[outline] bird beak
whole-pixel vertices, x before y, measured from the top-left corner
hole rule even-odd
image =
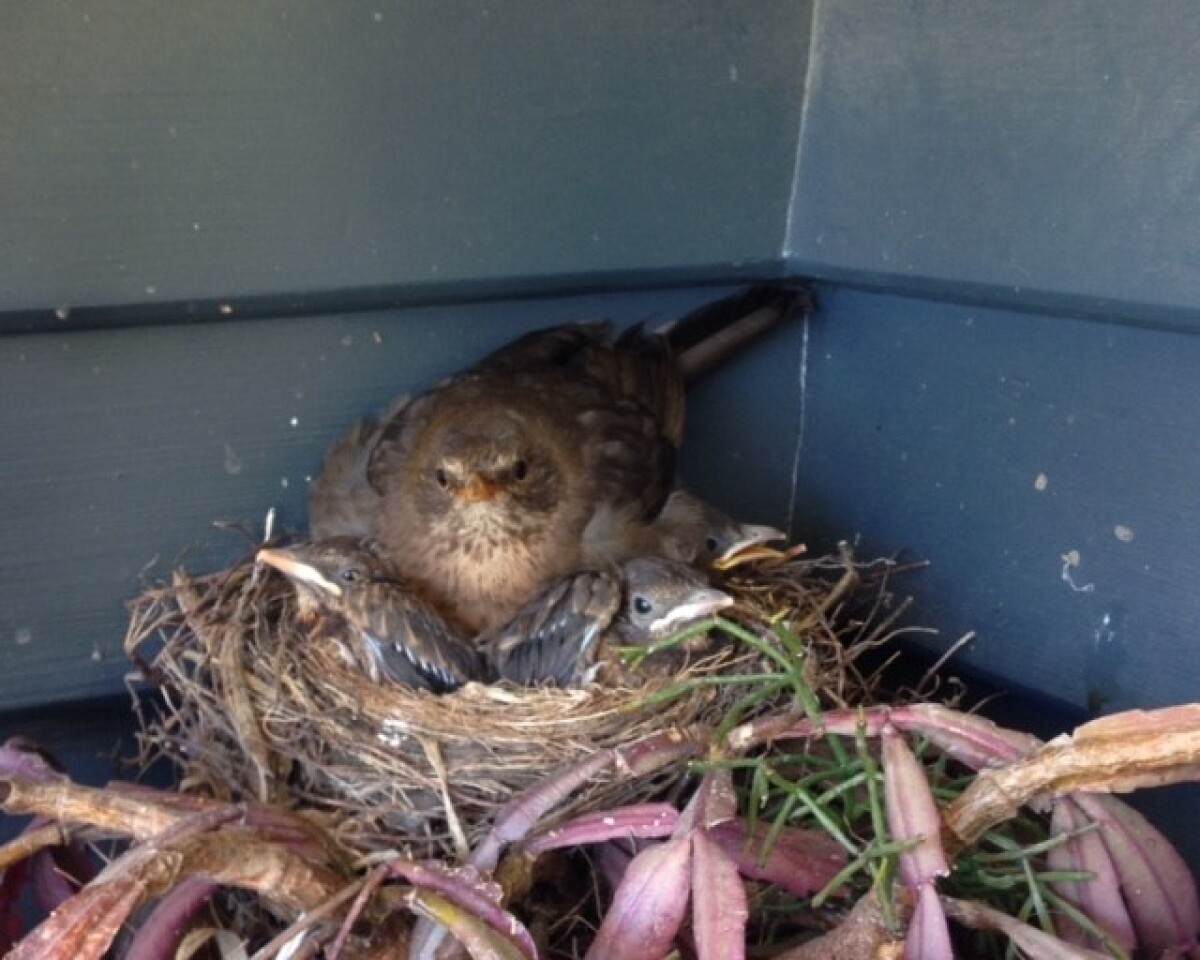
[[[737,552],[726,551],[725,555],[712,562],[711,566],[718,571],[726,572],[747,563],[760,562],[767,566],[772,566],[792,560],[806,553],[808,548],[801,542],[785,549],[779,549],[757,544],[743,547]]]
[[[742,536],[714,559],[713,566],[727,563],[743,550],[772,542],[787,540],[787,534],[779,529],[760,525],[744,525],[742,529]]]
[[[500,492],[500,486],[494,479],[478,474],[473,474],[460,491],[459,498],[464,502],[470,504],[492,500]]]
[[[733,598],[719,590],[711,589],[700,589],[693,592],[687,602],[675,606],[664,616],[650,625],[651,634],[661,635],[679,630],[688,625],[711,616],[718,611],[734,604]]]
[[[265,564],[279,571],[292,580],[310,585],[335,597],[339,597],[343,594],[340,586],[324,577],[316,567],[300,559],[291,551],[281,548],[275,549],[263,548],[256,555],[256,562]]]

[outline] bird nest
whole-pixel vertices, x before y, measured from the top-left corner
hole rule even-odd
[[[484,834],[497,808],[557,767],[610,747],[627,747],[664,732],[678,737],[683,758],[734,711],[741,718],[790,703],[786,694],[750,705],[737,678],[768,670],[771,659],[803,652],[806,678],[830,706],[860,705],[869,699],[869,683],[854,666],[857,657],[889,635],[900,608],[887,587],[891,563],[857,564],[847,555],[809,561],[792,553],[738,566],[721,578],[737,602],[726,624],[647,658],[637,669],[616,665],[584,689],[472,684],[444,695],[369,681],[336,647],[307,639],[294,623],[294,590],[281,578],[247,562],[202,578],[178,572],[169,586],[148,590],[135,601],[125,648],[157,693],[156,706],[142,716],[142,760],[149,762],[165,756],[178,765],[184,790],[228,800],[251,800],[305,811],[321,820],[348,850],[361,854],[396,848],[413,857],[459,857]],[[684,762],[648,778],[622,776],[619,771],[598,777],[572,798],[562,815],[662,796],[689,776]]]

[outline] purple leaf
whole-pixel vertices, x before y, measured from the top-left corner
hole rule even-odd
[[[615,761],[615,753],[611,750],[601,750],[556,772],[534,787],[517,796],[500,810],[488,835],[472,853],[468,862],[483,872],[494,869],[505,846],[524,839],[535,827],[540,819],[567,799],[571,793],[600,773]]]
[[[617,764],[624,775],[633,778],[641,777],[696,755],[707,745],[699,736],[678,729],[674,729],[655,734],[629,746],[621,747],[615,751]]]
[[[776,717],[768,717],[734,731],[729,738],[729,745],[740,750],[766,742],[831,734],[855,736],[861,727],[867,737],[878,737],[888,723],[905,732],[923,735],[946,753],[963,764],[976,770],[1004,765],[1027,756],[1042,746],[1042,741],[1028,734],[1003,728],[980,716],[961,712],[938,704],[914,704],[895,708],[881,706],[860,710],[835,710],[824,713],[818,722],[803,719],[782,725]]]
[[[658,960],[667,954],[680,927],[688,905],[692,859],[692,837],[686,836],[653,846],[639,853],[631,862],[584,960]]]
[[[0,956],[7,956],[7,952],[20,937],[24,929],[19,907],[19,901],[28,876],[28,865],[24,862],[15,864],[4,870],[0,870]]]
[[[39,907],[46,913],[52,912],[63,902],[71,897],[97,874],[96,864],[83,845],[76,841],[66,839],[63,843],[45,847],[35,852],[30,858],[30,876],[34,897]],[[51,827],[51,821],[42,815],[33,818],[23,831],[23,835]],[[64,839],[66,835],[60,826],[56,831],[60,839]]]
[[[882,706],[863,709],[828,710],[815,722],[807,718],[796,720],[786,725],[780,725],[777,718],[769,717],[733,731],[728,739],[730,746],[740,750],[765,742],[818,737],[830,734],[855,737],[861,728],[868,737],[877,737],[889,720],[891,708]]]
[[[737,798],[730,771],[726,769],[714,769],[705,774],[685,811],[679,827],[680,831],[697,827],[705,829],[734,820],[737,814]]]
[[[1116,869],[1121,889],[1141,947],[1155,953],[1194,947],[1200,926],[1200,909],[1194,877],[1171,843],[1142,816],[1122,801],[1107,795],[1078,793],[1071,796],[1087,816],[1102,825],[1102,835]]]
[[[45,817],[37,816],[30,821],[21,833],[25,837],[32,832],[46,835],[48,845],[35,848],[24,863],[10,869],[8,878],[4,880],[4,871],[0,871],[0,924],[9,932],[7,937],[0,931],[0,941],[12,945],[20,935],[21,926],[17,902],[20,896],[20,888],[27,882],[37,905],[44,914],[50,914],[76,894],[82,886],[96,875],[96,867],[85,848],[76,841],[61,842],[66,835],[61,828],[50,830],[51,822]],[[49,768],[45,760],[35,753],[18,750],[12,751],[34,762],[29,769],[36,773],[38,767]]]
[[[400,860],[387,865],[392,874],[403,878],[420,889],[432,891],[449,903],[481,921],[510,943],[526,960],[536,960],[537,952],[532,938],[523,924],[499,905],[503,894],[499,884],[491,880],[485,880],[473,867],[452,868],[436,862],[422,863]]]
[[[38,783],[47,783],[65,779],[65,776],[57,771],[37,752],[22,746],[21,738],[11,738],[0,746],[0,776],[14,776]]]
[[[80,887],[60,871],[51,849],[43,849],[36,852],[30,859],[30,875],[34,896],[39,908],[49,914],[76,894]]]
[[[528,853],[537,854],[563,847],[600,843],[615,839],[634,838],[660,839],[670,835],[679,823],[679,813],[672,805],[664,803],[647,803],[584,814],[556,827],[531,837],[523,846]]]
[[[961,901],[943,897],[942,901],[946,913],[957,922],[974,929],[995,931],[1003,934],[1030,960],[1110,960],[1109,953],[1102,954],[1083,947],[1072,945],[1039,929],[1019,921],[1002,912],[975,901]]]
[[[904,960],[954,960],[948,924],[944,910],[933,886],[927,883],[921,887],[917,895],[917,904],[906,937],[904,955]]]
[[[612,890],[616,889],[622,881],[634,854],[622,844],[617,842],[608,842],[598,847],[594,855],[599,871]]]
[[[1051,822],[1051,836],[1076,835],[1051,849],[1047,855],[1047,865],[1051,871],[1090,871],[1093,875],[1091,880],[1057,882],[1052,885],[1058,894],[1085,914],[1125,951],[1132,952],[1137,942],[1132,922],[1120,889],[1117,870],[1100,830],[1094,829],[1081,833],[1076,833],[1092,822],[1069,796],[1055,800]],[[1099,938],[1065,916],[1055,919],[1061,938],[1070,943],[1091,948],[1104,947]]]
[[[523,840],[545,815],[564,802],[570,794],[614,763],[616,755],[612,749],[598,751],[551,774],[538,784],[512,799],[497,813],[491,830],[469,855],[468,865],[482,872],[494,871],[504,849],[509,845]],[[413,932],[410,956],[422,960],[431,957],[444,937],[444,930],[438,928],[427,913],[418,920]]]
[[[692,834],[692,877],[693,899],[692,924],[698,960],[744,960],[746,929],[749,911],[745,888],[733,860],[704,831],[698,830]]]
[[[799,896],[809,896],[827,886],[848,863],[847,852],[823,831],[786,827],[781,831],[764,856],[763,851],[770,831],[769,824],[758,823],[751,837],[744,821],[739,820],[714,826],[708,836],[731,857],[742,875],[755,880],[765,881]]]
[[[105,882],[93,883],[75,895],[16,945],[4,960],[97,960],[104,956],[119,931],[145,894],[145,885],[138,877],[126,874]]]
[[[923,736],[952,758],[975,770],[1006,765],[1030,755],[1042,746],[1042,741],[1031,735],[1002,728],[986,718],[935,704],[914,704],[894,709],[891,716],[893,725],[901,730]]]
[[[905,884],[909,889],[916,890],[936,878],[948,874],[950,869],[941,838],[941,818],[924,770],[901,735],[890,725],[882,730],[882,760],[888,828],[893,839],[899,841],[917,841],[916,845],[900,855],[900,871]]]
[[[475,960],[522,960],[523,955],[513,943],[472,913],[428,890],[415,889],[406,899],[410,908],[419,916],[449,930],[469,952]]]
[[[151,839],[149,843],[156,847],[161,848],[180,843],[190,838],[213,831],[222,826],[233,821],[242,819],[245,811],[233,806],[214,808],[182,816]]]
[[[160,960],[175,957],[180,943],[203,912],[220,885],[199,877],[190,877],[183,880],[164,895],[142,923],[124,955],[124,960]]]

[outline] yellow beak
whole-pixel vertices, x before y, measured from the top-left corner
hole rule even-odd
[[[493,500],[500,491],[501,487],[494,479],[478,474],[473,474],[462,488],[459,494],[459,499],[465,503],[471,504]]]
[[[298,559],[285,549],[273,549],[263,548],[256,553],[256,562],[265,564],[274,568],[294,580],[309,584],[338,597],[342,596],[342,590],[339,585],[325,578],[315,567]]]

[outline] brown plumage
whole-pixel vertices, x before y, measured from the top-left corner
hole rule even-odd
[[[478,640],[498,677],[522,684],[550,683],[566,687],[587,681],[601,648],[608,643],[626,646],[645,646],[732,605],[732,598],[711,586],[691,564],[659,557],[641,557],[628,560],[614,568],[579,572],[553,583],[533,599],[508,623]]]
[[[662,550],[655,524],[673,484],[676,451],[682,438],[685,384],[744,342],[729,332],[745,325],[751,336],[808,306],[807,292],[756,287],[746,294],[704,308],[661,333],[647,333],[638,327],[615,337],[609,323],[570,324],[529,334],[402,406],[398,411],[335,448],[315,487],[310,507],[314,531],[377,536],[397,569],[465,633],[493,629],[511,619],[543,586],[575,572]],[[711,341],[727,341],[714,352]]]
[[[485,679],[487,672],[480,654],[456,634],[435,609],[402,580],[391,564],[367,543],[346,536],[259,550],[256,560],[283,573],[297,590],[299,618],[313,637],[329,637],[342,644],[347,653],[374,680],[395,682],[440,693],[453,690],[467,682]]]
[[[377,536],[381,502],[380,494],[367,480],[367,469],[374,449],[386,424],[402,410],[409,400],[408,396],[400,396],[378,417],[367,417],[355,424],[339,438],[326,454],[321,471],[314,480],[309,494],[310,536],[315,540],[337,537],[349,537],[367,541]]]

